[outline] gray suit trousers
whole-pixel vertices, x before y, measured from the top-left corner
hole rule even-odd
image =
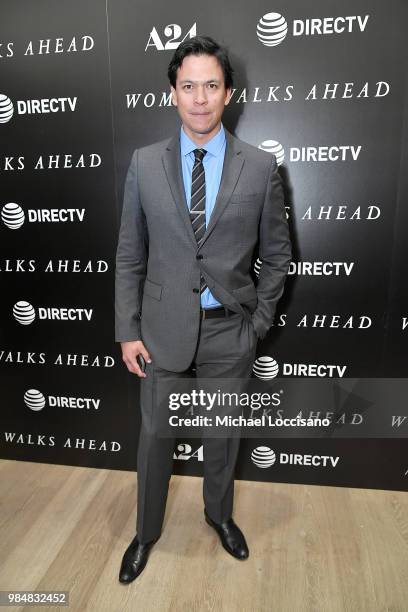
[[[146,543],[160,536],[164,517],[170,479],[172,472],[175,437],[158,437],[160,417],[156,412],[164,407],[157,399],[157,389],[166,385],[166,380],[185,379],[194,375],[200,389],[200,379],[234,379],[231,392],[241,393],[246,390],[256,352],[257,336],[251,321],[235,313],[225,318],[210,318],[201,320],[196,351],[190,368],[183,372],[174,372],[160,368],[153,363],[146,366],[146,378],[141,379],[141,403],[142,419],[137,458],[137,532],[140,542]],[[203,497],[206,511],[215,522],[220,523],[231,517],[233,508],[234,480],[234,473],[241,438],[234,436],[224,438],[202,437],[204,462]]]

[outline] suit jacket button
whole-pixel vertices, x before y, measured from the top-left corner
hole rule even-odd
[[[197,256],[196,254],[196,258],[197,260],[201,260],[203,259],[203,255],[202,254],[198,254]]]
[[[199,293],[199,289],[197,288],[193,288],[193,292],[195,293]]]

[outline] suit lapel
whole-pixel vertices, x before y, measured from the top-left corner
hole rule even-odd
[[[226,149],[220,186],[214,207],[205,233],[203,239],[199,248],[201,248],[213,230],[217,222],[228,203],[239,177],[244,161],[237,139],[235,139],[224,127],[226,136]],[[179,133],[177,133],[170,140],[162,157],[164,168],[173,198],[189,236],[192,241],[194,246],[198,247],[192,226],[186,200],[182,174],[182,170],[180,154],[180,148]]]
[[[244,158],[237,140],[224,128],[226,136],[226,147],[223,167],[220,185],[215,204],[205,233],[199,248],[201,248],[212,232],[218,220],[228,204],[237,182],[243,166]]]
[[[177,208],[180,214],[189,236],[195,247],[197,244],[190,218],[189,211],[186,200],[182,174],[182,168],[181,163],[179,134],[177,132],[170,140],[162,157],[163,164],[172,195]]]

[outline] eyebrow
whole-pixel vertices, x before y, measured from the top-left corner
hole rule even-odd
[[[180,80],[180,84],[193,83],[199,84],[201,82],[199,81],[195,81],[190,79],[186,79],[181,81]],[[217,83],[221,82],[218,79],[214,78],[215,79],[210,79],[202,83],[209,83],[213,82]]]

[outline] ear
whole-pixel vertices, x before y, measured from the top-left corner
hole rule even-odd
[[[175,88],[172,86],[170,86],[171,94],[172,105],[177,106],[177,96]]]
[[[232,90],[231,88],[227,88],[226,91],[226,95],[225,106],[229,104],[232,94]]]

